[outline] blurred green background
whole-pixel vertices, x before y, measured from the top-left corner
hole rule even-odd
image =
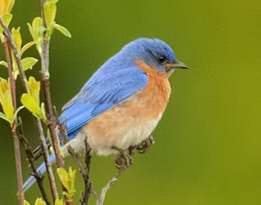
[[[126,43],[138,37],[158,37],[170,43],[181,60],[190,65],[191,69],[183,72],[176,72],[171,80],[174,90],[168,109],[155,133],[156,143],[146,155],[136,155],[134,164],[121,178],[109,193],[105,204],[122,205],[144,204],[213,205],[254,205],[261,204],[261,137],[260,133],[261,99],[260,85],[261,77],[260,67],[261,63],[260,51],[261,45],[261,4],[259,0],[245,1],[232,1],[182,0],[140,1],[136,0],[128,1],[113,0],[107,1],[81,0],[83,1],[60,1],[57,22],[67,27],[74,35],[70,41],[57,32],[52,40],[51,51],[51,75],[53,99],[59,109],[68,100],[78,91],[81,86],[102,63],[116,52]],[[1,164],[0,185],[0,204],[15,204],[16,185],[13,146],[7,125],[1,120],[0,129],[0,160]],[[30,39],[26,24],[39,14],[39,2],[34,0],[17,0],[14,10],[14,25],[20,25],[25,39]],[[94,158],[92,173],[96,187],[100,189],[115,171],[112,158]],[[25,131],[36,144],[37,139],[29,116]],[[35,185],[25,196],[31,201],[37,196],[37,189]],[[26,166],[23,173],[28,176],[29,170]],[[0,69],[1,75],[5,75],[4,69]]]

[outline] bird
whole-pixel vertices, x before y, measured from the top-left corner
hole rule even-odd
[[[93,154],[104,156],[115,154],[122,158],[117,159],[118,165],[122,166],[119,159],[125,159],[126,164],[129,158],[124,155],[124,151],[136,146],[142,145],[149,140],[151,142],[152,133],[161,119],[169,101],[171,90],[169,78],[176,69],[186,69],[189,67],[177,59],[176,55],[172,49],[167,43],[160,39],[143,37],[134,40],[128,43],[120,49],[120,51],[110,58],[99,68],[83,86],[75,97],[65,104],[58,119],[59,124],[63,126],[67,135],[68,140],[61,148],[63,157],[69,156],[69,148],[73,149],[76,154],[85,151],[85,140],[86,140]],[[35,177],[32,174],[23,185],[25,191],[29,189],[36,181]],[[46,170],[45,164],[42,163],[37,170],[40,175],[43,175]],[[55,157],[52,153],[48,159],[51,164],[55,162]]]

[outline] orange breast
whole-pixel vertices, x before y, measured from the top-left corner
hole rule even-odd
[[[170,82],[169,84],[168,77],[169,77],[167,73],[162,73],[157,71],[156,69],[152,68],[143,62],[142,61],[138,61],[136,62],[138,66],[139,67],[145,71],[148,77],[148,85],[136,96],[141,99],[140,100],[145,102],[146,106],[145,105],[143,113],[144,112],[149,116],[153,117],[157,117],[159,114],[163,113],[168,103],[171,91]]]
[[[138,66],[145,71],[148,76],[148,82],[147,86],[136,94],[120,104],[101,114],[89,122],[84,129],[87,133],[88,141],[94,150],[100,148],[97,147],[109,147],[113,146],[126,147],[132,145],[127,142],[132,138],[138,137],[134,144],[146,138],[153,130],[160,119],[167,105],[171,90],[167,74],[160,73],[143,63],[139,63]],[[127,137],[123,137],[127,135]]]

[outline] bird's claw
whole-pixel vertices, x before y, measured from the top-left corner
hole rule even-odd
[[[121,148],[113,147],[113,149],[117,150],[119,153],[115,161],[115,165],[117,169],[121,170],[125,170],[126,169],[131,165],[132,165],[133,160],[132,159],[131,154],[129,150],[130,149],[125,150],[119,149]]]
[[[138,152],[143,154],[144,153],[148,150],[151,145],[155,143],[154,139],[152,135],[151,134],[148,138],[143,141],[138,145],[137,144],[136,149]]]
[[[138,153],[145,153],[151,145],[155,143],[155,142],[152,135],[151,134],[148,138],[143,141],[138,145],[134,146],[130,146],[128,149],[124,150],[114,146],[111,148],[119,152],[115,161],[115,165],[119,170],[123,170],[127,168],[131,165],[132,165],[133,160],[132,159],[132,155],[136,154],[135,153],[135,149]]]

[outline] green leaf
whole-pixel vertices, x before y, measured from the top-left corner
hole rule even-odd
[[[67,190],[69,190],[70,186],[69,188],[68,174],[67,171],[63,168],[57,168],[57,173],[61,182],[66,189]]]
[[[14,5],[15,1],[16,0],[8,0],[7,10],[9,14],[10,13]]]
[[[39,198],[35,201],[35,205],[46,205],[45,201],[43,199]]]
[[[23,66],[24,70],[25,71],[29,69],[32,69],[34,65],[38,62],[38,59],[31,57],[27,57],[23,59],[22,58],[21,62]],[[14,55],[13,57],[13,74],[15,79],[17,79],[18,74],[19,76],[19,71],[18,66],[14,58]],[[22,55],[22,52],[21,53]]]
[[[42,50],[41,45],[43,40],[43,36],[45,29],[45,27],[43,25],[43,21],[41,17],[35,17],[33,20],[32,25],[28,23],[27,24],[29,28],[29,30],[33,39],[34,42],[39,53],[41,54]]]
[[[3,61],[0,61],[0,65],[5,67],[8,68],[8,66],[7,62]]]
[[[21,51],[21,55],[27,50],[33,46],[34,44],[35,46],[35,42],[33,41],[31,41],[27,43],[22,47]]]
[[[28,23],[27,24],[29,28],[29,30],[34,41],[37,42],[38,38],[42,37],[42,33],[44,32],[43,27],[44,29],[43,25],[43,21],[41,17],[35,17],[33,20],[32,25]]]
[[[59,31],[65,36],[69,38],[73,37],[72,36],[69,30],[63,26],[55,23],[54,26],[55,29]]]
[[[72,199],[75,192],[76,192],[75,187],[75,182],[76,170],[74,170],[70,167],[68,172],[63,168],[59,168],[57,169],[57,173],[61,182],[67,191],[63,193],[65,194],[68,199]]]
[[[17,78],[18,74],[19,76],[19,71],[17,63],[16,63],[14,55],[12,53],[12,59],[13,71],[13,75],[16,80]]]
[[[25,106],[20,106],[16,111],[13,116],[12,118],[7,118],[9,117],[4,114],[5,113],[0,112],[0,118],[1,118],[10,123],[11,124],[15,121],[20,110],[21,111],[24,107]]]
[[[25,108],[29,110],[35,117],[44,121],[45,122],[47,121],[46,118],[45,114],[40,106],[40,82],[36,81],[34,77],[31,76],[28,81],[29,93],[24,93],[21,97],[21,102]]]
[[[14,114],[14,117],[13,122],[17,117],[18,113],[25,107],[23,106],[19,106],[21,107],[18,107]]]
[[[15,1],[16,0],[1,0],[0,3],[0,16],[2,16],[10,13],[14,5]]]
[[[68,192],[68,198],[72,199],[74,194],[76,191],[75,186],[76,170],[74,170],[70,167],[69,166],[69,171],[68,175],[69,173],[70,190]]]
[[[55,20],[57,8],[56,3],[58,2],[55,0],[47,0],[44,5],[44,14],[47,27],[49,30],[49,27],[53,25]]]
[[[2,78],[0,78],[0,103],[2,107],[4,114],[10,123],[13,120],[14,116],[14,109],[12,101],[12,97],[10,85],[10,81]]]
[[[20,32],[20,28],[19,26],[16,30],[16,28],[12,28],[12,36],[17,49],[20,55],[22,44],[22,37]]]
[[[25,108],[29,110],[36,118],[44,120],[44,117],[40,107],[39,106],[36,102],[33,96],[27,93],[26,93],[21,96],[21,102]]]
[[[56,199],[55,204],[56,205],[64,205],[64,203],[62,199]]]
[[[37,104],[40,104],[40,82],[35,80],[35,78],[31,76],[30,78],[29,76],[28,84],[30,92],[30,93],[34,98]]]
[[[12,20],[13,16],[13,15],[9,13],[10,14],[5,14],[2,18],[4,25],[8,27],[10,24]]]
[[[25,71],[29,69],[33,69],[32,68],[38,61],[38,59],[31,57],[27,57],[21,60],[23,67]]]
[[[13,16],[11,15],[13,14],[6,14],[2,16],[2,18],[4,25],[8,27],[11,22]],[[0,38],[3,43],[4,41],[3,28],[0,26]],[[1,7],[1,4],[0,6]],[[1,17],[1,14],[0,15]],[[1,8],[0,9],[1,10]],[[1,11],[0,12],[1,13]]]
[[[29,202],[25,200],[24,203],[24,205],[30,205],[30,203]]]
[[[11,121],[4,113],[0,112],[0,118],[1,118],[11,124]]]

